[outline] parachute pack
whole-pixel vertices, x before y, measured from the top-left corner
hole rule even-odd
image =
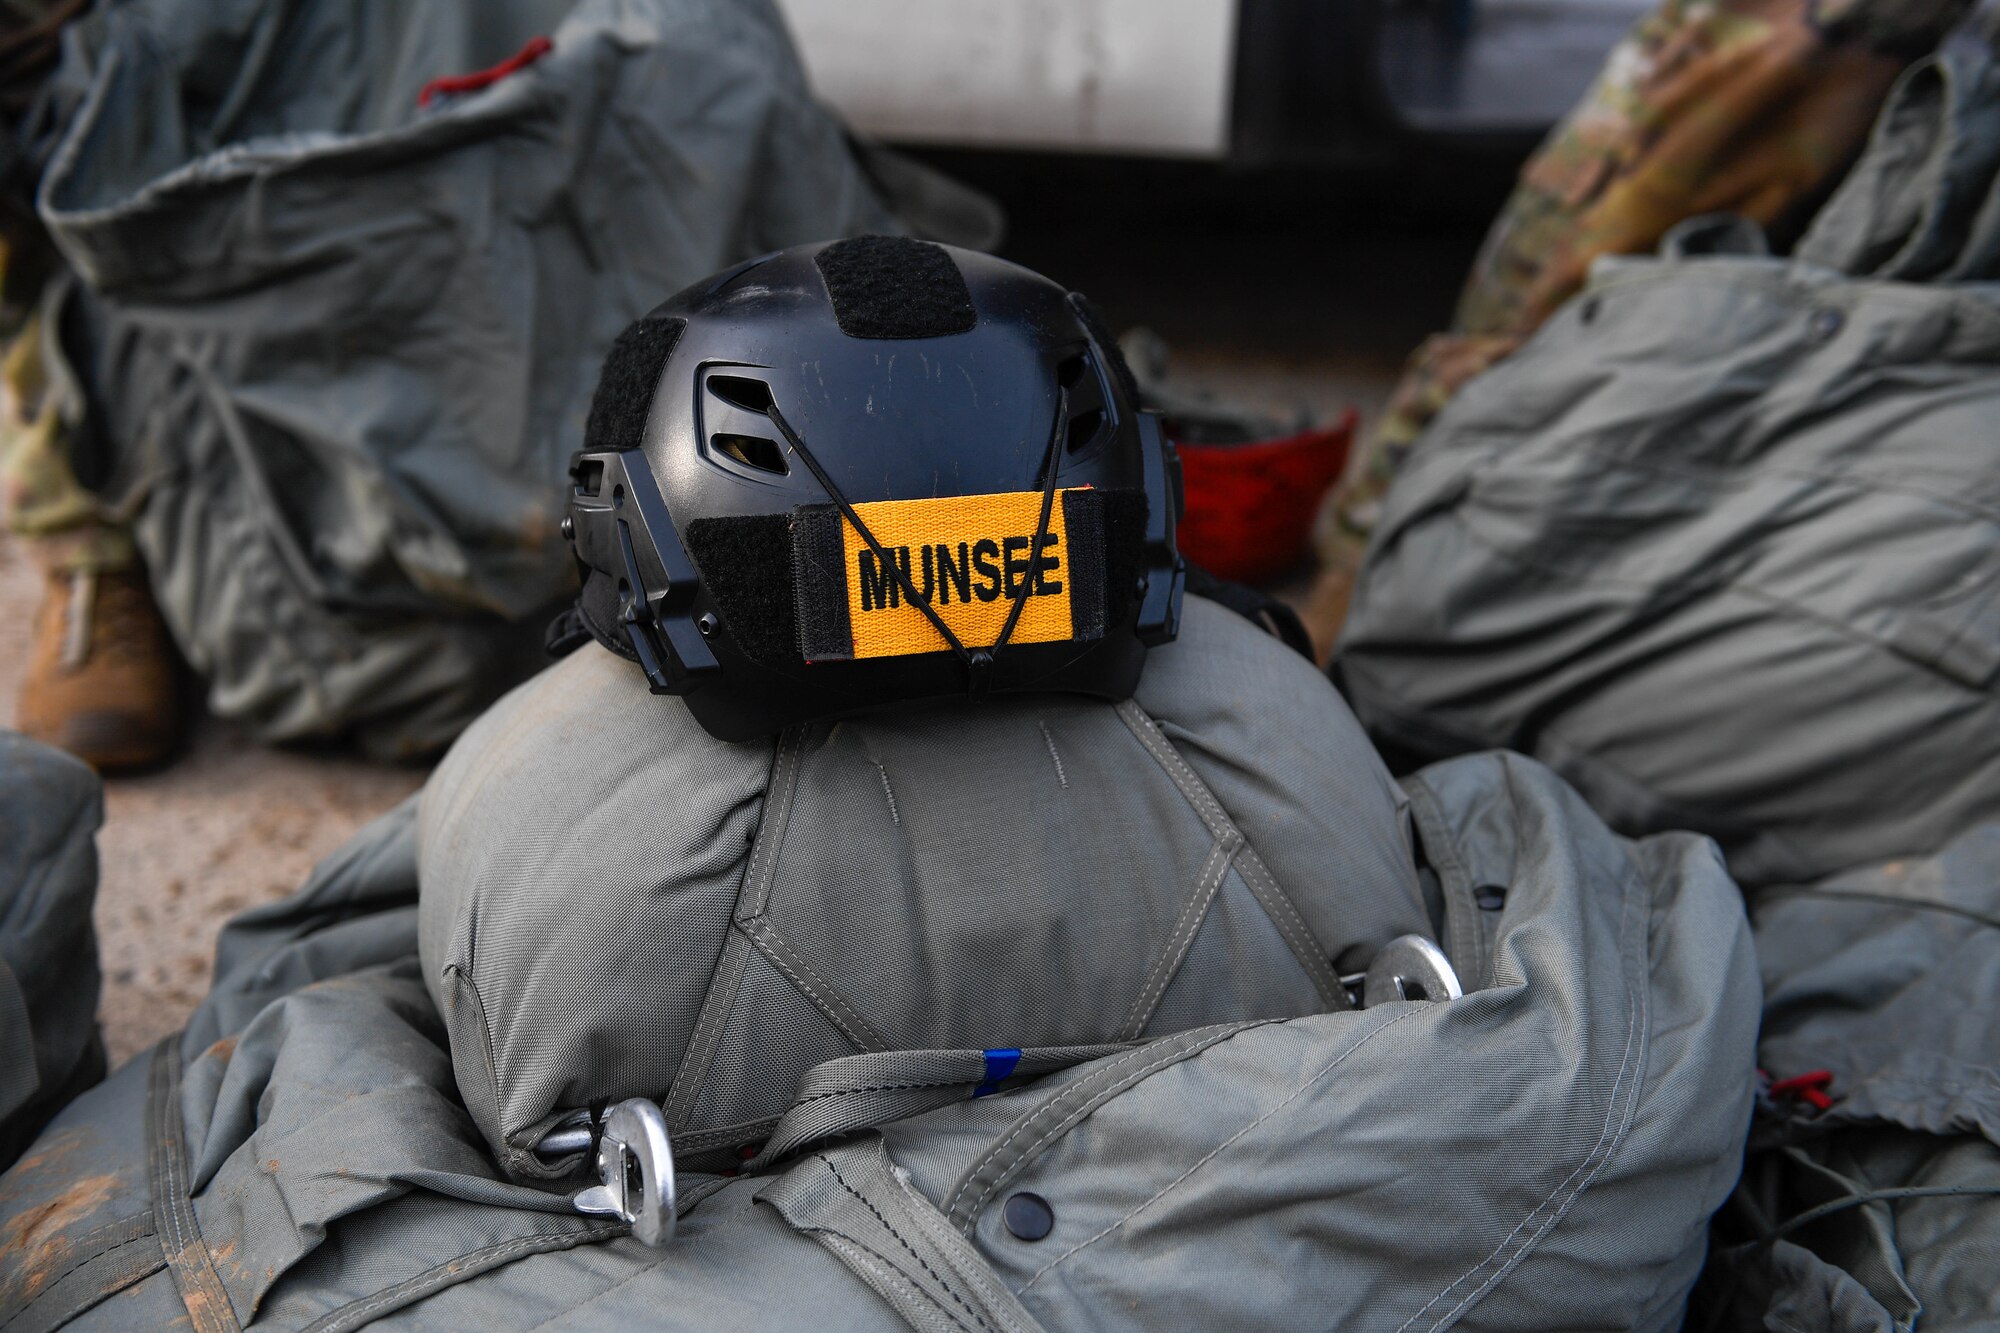
[[[1190,597],[1180,641],[1154,651],[1132,706],[1026,697],[981,708],[959,746],[935,744],[946,718],[848,720],[775,745],[714,742],[625,662],[589,647],[512,696],[467,734],[425,791],[327,862],[298,896],[239,917],[221,941],[217,986],[185,1033],[72,1103],[0,1185],[0,1228],[27,1237],[0,1294],[31,1326],[356,1327],[373,1321],[489,1327],[621,1321],[709,1329],[810,1321],[835,1327],[1333,1326],[1676,1327],[1705,1252],[1707,1219],[1730,1190],[1751,1099],[1758,981],[1738,892],[1705,838],[1619,839],[1553,773],[1520,756],[1467,757],[1393,783],[1334,693],[1305,660],[1232,613]],[[596,1178],[588,1152],[534,1153],[573,1113],[633,1095],[663,1103],[676,1140],[675,1224],[664,1246],[572,1203]],[[1409,931],[1439,940],[1464,998],[1352,1003],[1340,981]],[[984,857],[955,862],[947,911],[935,839],[984,824]],[[642,816],[650,833],[585,855],[598,831]],[[757,1161],[784,1117],[808,1132]],[[74,1195],[77,1161],[91,1162],[91,1196]],[[911,968],[909,940],[946,966]],[[1051,858],[1094,847],[1070,874]]]

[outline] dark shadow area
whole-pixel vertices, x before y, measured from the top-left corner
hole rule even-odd
[[[996,198],[1008,214],[1001,254],[1085,292],[1104,309],[1114,328],[1149,325],[1175,346],[1297,359],[1400,358],[1424,335],[1444,326],[1485,227],[1510,187],[1517,160],[1438,151],[1394,169],[1244,168],[1172,161],[989,152],[926,152],[925,159]]]

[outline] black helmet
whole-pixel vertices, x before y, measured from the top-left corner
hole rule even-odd
[[[1173,540],[1179,508],[1178,463],[1103,327],[1080,297],[1023,268],[985,255],[904,238],[871,236],[777,252],[690,287],[636,322],[612,346],[595,393],[564,526],[583,569],[580,620],[596,639],[642,666],[654,692],[683,695],[698,722],[718,739],[751,739],[799,721],[932,696],[1040,689],[1123,699],[1135,688],[1146,648],[1175,637],[1185,572]]]

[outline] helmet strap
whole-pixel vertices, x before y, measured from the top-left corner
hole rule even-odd
[[[766,415],[877,559],[880,566],[895,577],[904,596],[923,613],[966,667],[968,694],[980,698],[990,690],[992,667],[1018,625],[1033,579],[1024,579],[1012,595],[1007,619],[992,648],[968,649],[925,597],[919,596],[909,572],[889,557],[886,550],[773,401],[765,407]],[[1067,428],[1070,403],[1067,390],[1059,387],[1056,417],[1043,460],[1044,475],[1038,525],[1029,550],[1038,553],[1047,539],[1060,460],[1060,447]]]

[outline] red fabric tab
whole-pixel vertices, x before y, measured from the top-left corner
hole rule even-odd
[[[428,106],[436,96],[458,94],[481,90],[537,61],[552,50],[552,42],[547,36],[536,36],[529,41],[515,55],[484,70],[461,75],[445,76],[431,80],[421,88],[418,99],[420,106]]]
[[[1818,1111],[1825,1111],[1833,1105],[1833,1098],[1824,1090],[1832,1083],[1834,1075],[1830,1070],[1820,1069],[1772,1082],[1767,1091],[1773,1099],[1791,1097],[1804,1101]]]

